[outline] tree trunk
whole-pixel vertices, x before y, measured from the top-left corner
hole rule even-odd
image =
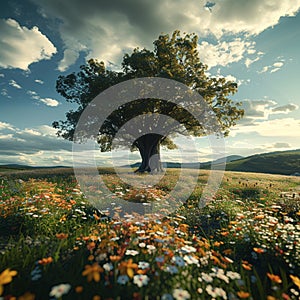
[[[163,170],[161,161],[160,156],[160,144],[163,138],[163,136],[158,134],[146,134],[137,139],[134,144],[139,150],[142,160],[140,167],[134,172],[138,172],[141,173],[148,172],[162,172]]]

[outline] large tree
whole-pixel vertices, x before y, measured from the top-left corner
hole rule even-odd
[[[240,107],[240,103],[235,102],[229,97],[237,91],[237,84],[222,77],[209,76],[206,71],[208,67],[200,61],[197,48],[198,44],[198,37],[194,34],[187,34],[181,35],[179,31],[175,31],[172,35],[161,35],[154,42],[154,50],[135,48],[131,54],[124,54],[121,71],[116,71],[106,67],[104,63],[92,58],[85,65],[81,65],[80,72],[58,77],[56,88],[58,93],[62,95],[67,101],[78,104],[78,110],[66,112],[66,121],[53,121],[53,126],[58,130],[57,135],[69,140],[73,140],[76,125],[82,112],[95,97],[106,89],[126,80],[144,77],[158,77],[172,79],[184,84],[194,91],[200,94],[216,116],[224,136],[228,135],[230,127],[236,124],[235,122],[243,116],[243,111]],[[112,150],[114,138],[123,125],[134,117],[140,116],[155,115],[153,127],[160,128],[159,132],[146,130],[147,134],[142,135],[132,142],[130,148],[139,150],[142,160],[141,164],[137,171],[142,172],[161,171],[160,146],[163,145],[169,148],[174,148],[175,146],[170,137],[177,133],[191,134],[195,136],[202,136],[206,132],[196,118],[191,114],[192,104],[183,100],[180,105],[159,99],[140,98],[121,106],[109,115],[101,127],[96,137],[102,152]],[[150,125],[142,119],[136,121],[134,128]],[[176,123],[168,122],[164,118],[160,118],[160,115],[168,116],[177,121]],[[126,139],[117,143],[118,146],[126,145]],[[88,131],[84,135],[88,136]]]

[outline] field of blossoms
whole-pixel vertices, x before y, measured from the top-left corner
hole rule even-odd
[[[161,218],[147,218],[133,214],[127,214],[121,219],[117,218],[123,207],[115,206],[115,218],[109,218],[89,203],[72,175],[54,174],[32,176],[25,174],[0,174],[0,299],[34,300],[60,299],[85,300],[126,299],[130,300],[173,299],[177,300],[194,299],[252,299],[257,300],[300,299],[300,177],[259,174],[226,172],[219,190],[204,208],[199,208],[198,203],[207,175],[207,171],[201,171],[198,184],[187,201],[174,212]],[[115,174],[104,175],[106,184],[112,192],[128,201],[161,201],[174,187],[177,176],[175,171],[169,171],[157,184],[148,189],[138,190],[125,185]]]

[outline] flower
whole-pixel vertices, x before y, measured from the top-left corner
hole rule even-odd
[[[103,269],[109,272],[110,271],[113,269],[113,265],[110,263],[106,263],[103,265]]]
[[[134,264],[132,259],[127,260],[129,261],[124,261],[120,262],[119,266],[118,267],[119,270],[122,275],[126,275],[126,274],[131,278],[132,278],[134,274],[134,270],[138,269],[138,266],[135,262]]]
[[[53,258],[52,257],[48,257],[46,258],[42,258],[42,259],[38,261],[38,264],[42,265],[46,265],[51,263],[52,261],[53,263]]]
[[[237,292],[238,297],[242,299],[245,299],[250,297],[250,293],[242,291],[238,291],[240,292]]]
[[[173,274],[177,274],[178,272],[178,268],[175,266],[171,265],[167,265],[165,269],[165,271],[170,273]]]
[[[4,288],[3,286],[11,282],[13,278],[11,278],[17,275],[17,271],[13,270],[10,270],[10,268],[6,268],[0,275],[0,295],[2,295]]]
[[[283,282],[282,281],[280,277],[280,276],[268,273],[267,274],[268,278],[272,281],[279,284]]]
[[[138,253],[139,255],[139,252],[135,250],[132,250],[128,249],[127,251],[126,249],[125,255],[129,255],[136,256]]]
[[[59,285],[53,286],[49,294],[49,295],[54,297],[58,299],[59,298],[63,296],[61,295],[67,294],[71,288],[71,285],[69,284],[61,284]]]
[[[295,285],[300,289],[300,279],[296,276],[290,275],[290,277]]]
[[[176,265],[180,267],[184,267],[185,266],[185,262],[183,258],[179,256],[174,256],[174,258],[173,256],[171,260],[173,263],[174,261]]]
[[[173,299],[172,295],[168,294],[163,294],[161,298],[161,300],[173,300]]]
[[[100,280],[100,273],[101,273],[105,270],[97,263],[92,264],[94,265],[87,265],[86,264],[85,269],[82,273],[83,276],[87,276],[88,283],[89,282],[91,282],[93,280],[97,282],[101,281]]]
[[[149,280],[149,277],[146,275],[135,275],[133,281],[137,286],[141,287],[148,284]]]
[[[61,240],[64,239],[68,238],[68,234],[62,233],[57,233],[56,236],[56,238]]]
[[[143,269],[143,270],[149,268],[150,264],[147,262],[142,261],[138,263],[138,268]]]
[[[173,297],[177,300],[181,300],[190,299],[190,295],[188,291],[181,289],[174,289],[173,292]]]
[[[124,285],[129,281],[129,277],[126,275],[120,275],[117,280],[118,283],[122,285]]]

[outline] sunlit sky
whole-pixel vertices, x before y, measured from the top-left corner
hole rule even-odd
[[[223,76],[239,83],[238,92],[233,96],[234,100],[243,102],[245,117],[233,128],[229,137],[225,139],[226,155],[239,155],[246,156],[258,153],[285,150],[300,149],[299,91],[300,61],[300,0],[217,0],[210,2],[198,0],[168,0],[154,1],[138,0],[118,1],[90,0],[83,1],[77,0],[13,0],[0,2],[0,164],[15,163],[36,166],[63,165],[72,165],[72,143],[57,138],[51,125],[53,121],[63,119],[67,111],[75,107],[65,101],[55,90],[56,79],[61,75],[66,75],[75,71],[90,57],[105,61],[108,66],[119,66],[123,55],[137,46],[153,49],[153,41],[162,33],[171,33],[177,29],[183,32],[195,32],[199,37],[199,55],[201,60],[209,66],[208,73],[213,76]],[[210,150],[199,140],[199,160],[204,161],[210,160]],[[99,153],[98,159],[104,162],[109,158]],[[188,151],[188,144],[182,142],[184,148]]]

